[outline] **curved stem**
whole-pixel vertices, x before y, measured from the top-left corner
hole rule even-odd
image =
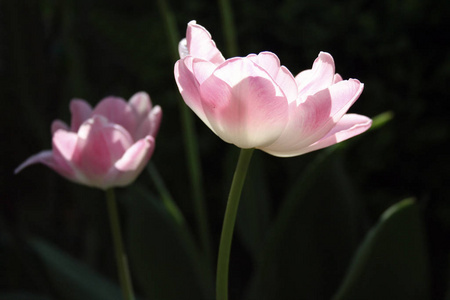
[[[248,168],[254,149],[241,149],[240,155],[238,161],[230,190],[226,209],[222,229],[219,247],[216,283],[216,300],[228,300],[228,279],[229,263],[233,233],[241,193],[246,176]]]
[[[147,170],[153,182],[161,197],[163,204],[166,208],[169,213],[177,224],[184,226],[185,224],[184,216],[176,203],[173,199],[162,178],[154,163],[150,161],[147,166]]]
[[[130,273],[129,270],[127,257],[124,249],[119,218],[116,201],[114,190],[112,188],[107,190],[106,191],[106,196],[111,228],[112,236],[115,249],[115,254],[118,270],[119,279],[122,290],[123,296],[125,300],[134,300],[134,296]]]

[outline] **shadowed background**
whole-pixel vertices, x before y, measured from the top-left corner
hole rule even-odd
[[[195,224],[178,104],[181,100],[173,76],[174,62],[163,17],[156,1],[81,0],[55,1],[2,1],[0,5],[0,60],[1,134],[3,141],[0,173],[0,291],[26,291],[59,299],[22,245],[27,238],[37,236],[46,240],[86,263],[111,280],[115,280],[115,268],[109,248],[110,243],[103,195],[100,191],[72,184],[43,166],[32,166],[13,177],[13,170],[30,155],[51,147],[50,123],[57,118],[69,122],[69,103],[72,98],[82,98],[94,105],[105,96],[114,95],[128,99],[137,91],[147,91],[155,104],[161,105],[164,113],[153,161],[193,231]],[[330,206],[329,214],[339,214],[345,209],[332,199],[348,199],[358,211],[353,228],[353,243],[348,244],[347,259],[333,263],[336,268],[329,276],[331,288],[322,297],[328,299],[337,287],[359,242],[385,209],[408,196],[416,198],[425,227],[430,266],[432,299],[444,299],[447,292],[450,245],[450,208],[448,174],[450,159],[446,145],[450,135],[449,129],[450,37],[448,33],[450,2],[442,0],[375,1],[351,0],[341,4],[335,1],[251,0],[232,1],[239,56],[271,50],[294,75],[310,67],[320,51],[332,53],[337,71],[345,78],[357,78],[365,84],[365,91],[349,111],[373,117],[387,111],[393,112],[393,119],[380,128],[356,137],[345,146],[345,151],[328,159],[311,185],[309,199]],[[239,234],[235,237],[231,261],[231,294],[242,298],[254,270],[251,238],[263,240],[267,229],[302,172],[326,149],[294,158],[281,159],[256,151],[251,169],[262,178],[248,184],[246,192],[256,199],[264,198],[264,205],[257,203],[248,209],[263,220],[256,231],[246,232],[248,218],[240,216]],[[195,130],[198,136],[204,188],[211,228],[214,253],[216,252],[226,197],[238,152],[236,148],[221,141],[196,117]],[[193,19],[208,29],[221,50],[226,48],[218,4],[203,0],[169,1],[180,37],[184,36],[187,23]],[[137,182],[157,194],[148,174],[144,171]],[[339,236],[320,236],[324,240],[339,240]],[[326,224],[328,216],[316,216]],[[291,247],[299,246],[294,238]]]

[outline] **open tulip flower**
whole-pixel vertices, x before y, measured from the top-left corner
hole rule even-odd
[[[149,97],[145,92],[135,94],[127,103],[123,98],[109,97],[102,100],[93,110],[85,100],[75,99],[71,101],[70,106],[72,117],[70,127],[60,120],[55,120],[51,127],[53,137],[52,142],[52,150],[43,151],[29,158],[16,169],[15,174],[31,164],[43,163],[71,181],[90,186],[105,189],[116,186],[124,186],[130,184],[137,177],[149,160],[154,150],[155,144],[154,139],[158,131],[162,114],[161,108],[157,105],[153,108]]]
[[[371,126],[371,120],[365,116],[346,113],[362,92],[363,84],[356,79],[342,80],[341,76],[335,73],[334,61],[330,54],[321,52],[310,70],[303,71],[294,77],[286,67],[280,65],[280,61],[274,53],[266,52],[240,57],[225,59],[217,48],[208,31],[192,20],[188,25],[186,36],[179,44],[180,59],[175,63],[175,79],[184,101],[213,132],[225,141],[244,149],[251,148],[259,149],[275,156],[288,157],[302,154],[329,146],[364,132]]]

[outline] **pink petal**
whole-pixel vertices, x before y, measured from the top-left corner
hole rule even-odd
[[[290,71],[285,67],[281,66],[280,70],[275,79],[277,83],[281,88],[286,96],[287,99],[289,103],[293,102],[294,101],[298,98],[298,88],[294,78]]]
[[[162,111],[160,106],[155,106],[145,119],[140,125],[136,132],[136,136],[135,134],[134,139],[136,141],[143,138],[148,135],[152,136],[156,138],[160,125],[162,117]]]
[[[274,54],[270,52],[262,52],[257,55],[252,54],[247,57],[253,61],[267,72],[272,78],[279,86],[282,90],[289,102],[296,101],[298,93],[298,88],[295,80],[293,76],[289,70],[285,66],[280,66],[280,62],[278,57]]]
[[[333,83],[334,84],[339,82],[343,80],[342,76],[340,74],[336,73],[334,76]]]
[[[199,84],[192,71],[192,65],[193,57],[187,57],[183,59],[176,62],[174,70],[175,78],[178,88],[185,102],[194,112],[207,126],[211,128],[208,119],[207,119],[203,110],[199,89]]]
[[[157,134],[158,134],[162,118],[162,110],[160,106],[158,105],[152,109],[152,110],[147,120],[149,120],[150,126],[150,132],[147,134],[156,138]]]
[[[131,97],[129,101],[129,105],[134,111],[137,119],[137,123],[139,123],[146,119],[152,108],[150,97],[147,93],[143,92],[138,92]]]
[[[144,163],[144,166],[153,152],[155,147],[154,137],[148,136],[147,137],[138,141],[129,148],[127,150],[119,160],[115,163],[115,167],[122,172],[136,172]]]
[[[290,104],[290,112],[289,121],[283,132],[280,136],[273,144],[266,146],[263,150],[269,153],[277,153],[277,156],[287,156],[293,153],[301,153],[302,149],[319,140],[330,131],[358,98],[363,90],[363,84],[356,80],[352,79],[347,81],[342,81],[332,86],[306,98],[306,100],[298,105],[295,102]]]
[[[93,110],[92,115],[100,115],[108,119],[109,122],[114,123],[120,125],[127,130],[130,134],[134,134],[137,128],[137,124],[138,120],[136,120],[134,110],[127,103],[124,99],[117,97],[107,97],[100,102]]]
[[[276,78],[281,67],[279,59],[274,53],[268,52],[262,52],[257,55],[253,54],[248,55],[247,57],[258,65],[263,69],[274,79]]]
[[[203,59],[211,62],[218,65],[224,62],[225,60],[221,53],[217,48],[214,42],[211,38],[210,34],[203,26],[199,25],[194,21],[188,23],[186,35],[187,48],[190,56]]]
[[[148,136],[138,141],[126,151],[122,158],[116,162],[114,166],[110,171],[106,178],[103,188],[107,188],[111,186],[124,186],[129,184],[134,181],[148,162],[153,153],[155,146],[154,140],[152,136]]]
[[[52,136],[57,130],[61,129],[64,130],[69,131],[70,129],[66,123],[60,120],[56,120],[54,121],[53,121],[51,126],[51,130]]]
[[[186,38],[184,38],[179,42],[178,49],[180,58],[182,59],[188,56],[189,55],[189,51],[187,46],[187,42]]]
[[[289,116],[286,127],[280,136],[273,144],[265,146],[262,150],[263,150],[269,153],[289,153],[293,151],[297,151],[302,148],[307,146],[319,139],[328,132],[331,128],[323,128],[325,123],[330,119],[331,97],[323,93],[319,94],[309,96],[304,102],[299,105],[295,102],[290,103],[289,108]]]
[[[53,155],[54,165],[52,168],[60,174],[71,180],[76,181],[81,178],[78,173],[73,163],[77,156],[80,148],[78,136],[76,133],[69,131],[59,130],[54,133],[52,140],[53,148]]]
[[[69,131],[62,130],[58,130],[53,136],[53,149],[57,149],[59,154],[63,159],[68,161],[72,160],[77,150],[78,138],[77,134],[73,132]]]
[[[78,131],[78,130],[82,123],[90,117],[92,113],[92,108],[89,103],[81,99],[74,99],[70,102],[71,120],[71,131],[75,131],[74,132]]]
[[[115,162],[120,159],[127,149],[133,144],[133,140],[129,133],[122,127],[116,124],[110,123],[106,118],[99,116],[94,116],[94,118],[90,119],[81,126],[78,133],[80,145],[78,151],[72,160],[77,169],[82,170],[83,174],[92,180],[96,180],[97,177],[101,178],[106,175],[108,171]]]
[[[356,79],[348,79],[350,80],[341,81],[333,85],[328,88],[328,92],[331,98],[331,102],[330,115],[335,121],[339,120],[343,116],[359,97],[363,90],[364,86],[361,82]]]
[[[210,77],[217,67],[217,66],[212,63],[211,62],[200,59],[193,59],[192,62],[192,70],[195,77],[198,83],[201,84],[208,78]]]
[[[299,94],[304,98],[328,87],[332,84],[334,79],[335,69],[334,61],[331,55],[325,52],[320,52],[318,58],[314,62],[313,66],[311,70],[307,70],[300,73],[295,77],[298,87]]]
[[[24,162],[20,165],[14,170],[14,174],[16,174],[23,170],[25,168],[33,164],[40,163],[44,164],[53,169],[54,165],[53,154],[51,150],[45,150],[30,157]]]
[[[68,162],[64,160],[58,152],[58,150],[44,150],[39,153],[34,155],[29,158],[18,167],[15,169],[14,173],[17,174],[25,168],[33,164],[41,163],[54,170],[54,171],[72,181],[80,182],[76,176],[76,172]]]
[[[200,87],[203,109],[213,131],[226,142],[232,143],[241,148],[252,148],[271,143],[280,135],[286,123],[288,114],[288,102],[282,91],[267,72],[247,58],[232,58],[221,65]]]
[[[304,147],[300,153],[293,154],[298,155],[321,149],[335,144],[360,134],[364,132],[369,129],[372,123],[371,119],[361,115],[353,114],[345,114],[342,118],[333,128],[330,132],[325,135],[322,139],[305,148]]]

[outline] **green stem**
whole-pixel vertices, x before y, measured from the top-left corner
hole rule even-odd
[[[147,167],[147,170],[153,182],[161,197],[163,203],[167,210],[172,216],[176,223],[180,224],[184,224],[185,220],[179,208],[173,199],[162,178],[153,162],[150,162]]]
[[[114,190],[112,188],[107,190],[106,191],[106,196],[112,234],[113,241],[115,249],[115,253],[118,270],[119,279],[122,290],[123,296],[125,300],[134,300],[134,296],[128,264],[127,256],[124,249],[121,232],[120,223]]]
[[[241,193],[246,176],[248,168],[254,149],[241,149],[240,155],[238,161],[230,190],[226,209],[222,228],[222,232],[219,247],[216,283],[216,300],[228,300],[228,279],[229,263],[233,233]]]
[[[235,31],[231,6],[229,0],[219,0],[219,3],[222,21],[223,30],[226,41],[227,49],[226,57],[233,57],[238,55],[238,50]]]
[[[201,171],[197,137],[194,130],[194,121],[191,113],[184,101],[179,100],[179,107],[182,126],[183,138],[185,146],[187,158],[188,168],[190,175],[189,177],[191,182],[193,198],[197,222],[197,230],[200,237],[202,247],[208,266],[212,261],[212,254],[210,236],[207,212],[204,197],[202,185],[202,175]],[[157,0],[162,17],[163,16],[170,43],[172,60],[175,61],[179,59],[178,48],[179,37],[176,28],[175,20],[168,6],[167,1],[163,0]]]

